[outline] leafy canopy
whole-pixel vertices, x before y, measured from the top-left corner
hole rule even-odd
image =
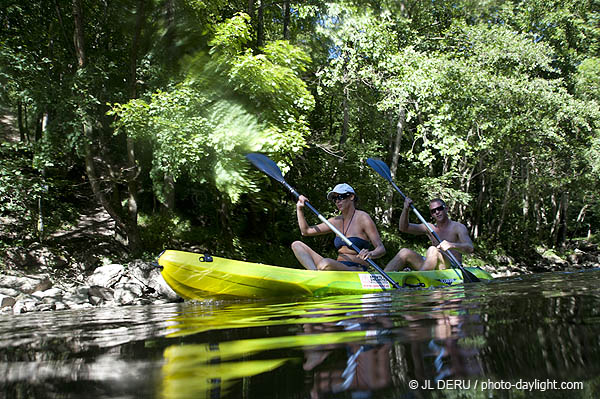
[[[213,184],[235,203],[242,193],[256,190],[255,183],[246,176],[247,164],[243,155],[249,152],[263,152],[272,154],[276,159],[284,161],[303,148],[309,131],[307,116],[314,106],[314,100],[300,76],[305,70],[310,60],[302,50],[284,41],[269,42],[260,55],[245,47],[250,38],[249,16],[240,14],[216,26],[209,54],[198,54],[184,61],[189,65],[185,80],[173,86],[172,90],[158,91],[148,99],[136,99],[124,104],[113,104],[110,113],[117,116],[116,126],[134,138],[150,140],[153,147],[152,176],[158,198],[163,175],[169,175],[176,179],[185,173],[192,181]]]

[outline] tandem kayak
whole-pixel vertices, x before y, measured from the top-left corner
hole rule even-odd
[[[316,271],[274,266],[229,259],[183,251],[167,250],[159,256],[158,262],[162,269],[162,276],[175,292],[185,299],[201,299],[212,296],[227,296],[253,298],[260,298],[280,296],[315,296],[370,293],[390,290],[394,289],[386,279],[375,271],[369,272],[329,271]],[[448,269],[432,271],[391,272],[387,274],[402,287],[419,288],[450,286],[464,283],[460,270]],[[480,268],[466,267],[481,280],[492,280],[492,276]]]

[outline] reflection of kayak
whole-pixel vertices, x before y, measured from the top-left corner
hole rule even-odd
[[[291,336],[258,338],[207,344],[183,344],[173,345],[165,349],[164,354],[165,363],[162,368],[163,384],[161,391],[164,399],[197,398],[215,398],[226,397],[233,391],[233,386],[243,378],[250,377],[276,369],[280,367],[289,361],[303,361],[297,357],[253,359],[252,356],[269,357],[265,353],[273,350],[292,349],[300,350],[308,348],[317,348],[323,345],[336,345],[363,340],[375,331],[344,331],[333,333],[311,334]]]
[[[272,266],[203,255],[189,252],[166,250],[157,261],[163,267],[162,274],[166,282],[184,299],[199,299],[212,295],[224,295],[242,297],[268,297],[277,296],[355,294],[368,293],[394,289],[378,272],[314,271]],[[450,286],[464,283],[460,271],[452,269],[437,271],[392,272],[388,274],[402,287],[423,287]],[[485,280],[493,279],[490,274],[478,268],[466,268],[480,279]]]
[[[167,349],[165,356],[166,363],[162,368],[163,378],[162,397],[167,399],[200,398],[217,398],[226,397],[231,388],[242,378],[249,377],[273,370],[284,364],[288,359],[257,360],[241,361],[211,364],[205,364],[193,358],[195,352],[191,350],[186,354],[169,354]],[[185,346],[180,352],[187,350]]]

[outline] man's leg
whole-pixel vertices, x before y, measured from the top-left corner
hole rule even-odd
[[[421,271],[440,269],[445,269],[446,267],[443,256],[441,252],[438,248],[434,246],[430,246],[427,251],[425,258],[425,260],[422,265],[420,269]]]
[[[422,266],[424,261],[423,257],[414,251],[407,248],[402,248],[386,266],[384,270],[387,271],[397,271],[403,269],[406,265],[410,266],[413,270],[419,270]]]

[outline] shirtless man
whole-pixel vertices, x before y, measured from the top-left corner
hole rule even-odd
[[[386,266],[384,271],[394,271],[401,270],[407,266],[415,270],[424,270],[445,269],[451,266],[449,259],[441,251],[451,251],[458,261],[462,262],[462,253],[472,253],[474,249],[466,227],[461,223],[453,221],[448,217],[446,204],[440,199],[431,200],[429,206],[430,213],[436,225],[430,225],[441,239],[441,244],[436,240],[424,224],[414,224],[408,222],[408,212],[412,203],[411,198],[406,198],[399,224],[400,231],[415,234],[425,234],[429,236],[433,245],[429,247],[424,257],[414,251],[403,247]]]

